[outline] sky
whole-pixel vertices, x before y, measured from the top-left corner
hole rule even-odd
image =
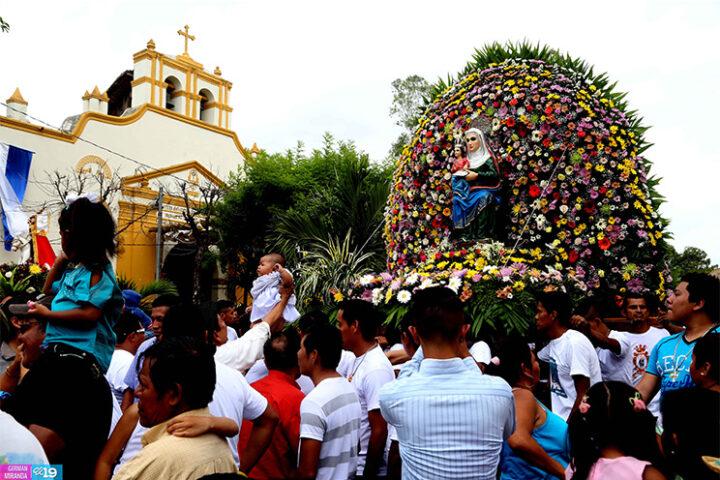
[[[285,151],[302,141],[308,150],[320,146],[324,132],[353,142],[375,160],[383,160],[401,130],[389,115],[393,80],[417,73],[432,82],[462,69],[477,48],[491,42],[530,40],[557,48],[592,63],[598,72],[607,72],[650,127],[646,137],[655,145],[645,153],[654,165],[651,174],[664,178],[658,190],[668,199],[660,212],[670,220],[676,249],[694,246],[704,249],[715,263],[720,264],[720,196],[717,191],[720,157],[718,127],[720,68],[720,1],[611,0],[599,2],[517,0],[513,1],[325,1],[232,1],[228,0],[118,1],[54,1],[12,2],[0,0],[0,14],[11,27],[10,33],[0,34],[0,97],[7,99],[18,85],[29,104],[28,113],[54,125],[82,110],[81,94],[97,85],[104,91],[122,71],[132,68],[132,54],[143,49],[151,37],[160,52],[172,55],[182,53],[183,39],[175,32],[187,23],[196,40],[189,45],[190,55],[211,71],[217,65],[233,84],[229,103],[235,108],[230,123],[247,149],[255,142],[269,152]]]

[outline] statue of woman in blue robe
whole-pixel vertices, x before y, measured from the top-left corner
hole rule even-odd
[[[453,184],[452,217],[455,233],[461,239],[467,241],[475,241],[495,237],[496,214],[501,203],[499,170],[496,160],[489,150],[486,140],[482,131],[476,128],[471,128],[464,133],[469,165],[464,176],[453,175],[452,180]]]

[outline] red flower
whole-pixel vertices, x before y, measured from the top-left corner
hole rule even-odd
[[[506,119],[506,125],[511,128],[515,126],[515,120],[511,117]]]
[[[423,252],[420,253],[420,258],[421,262],[425,262],[427,259],[427,255]]]
[[[513,106],[517,105],[518,102],[516,98],[514,98],[510,100],[509,104]]]
[[[571,250],[568,255],[568,258],[570,263],[574,263],[578,260],[579,256],[576,250]]]
[[[610,240],[606,237],[604,237],[604,238],[598,241],[598,245],[601,250],[607,250],[611,245],[611,244]]]
[[[539,197],[541,193],[541,189],[536,185],[531,185],[529,188],[529,194],[531,198],[535,198]]]

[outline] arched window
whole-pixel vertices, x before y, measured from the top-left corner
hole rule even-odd
[[[180,103],[179,98],[172,98],[173,93],[180,91],[181,85],[178,79],[172,76],[165,78],[165,83],[167,84],[166,91],[165,104],[165,108],[176,112],[180,112]]]
[[[214,98],[212,94],[209,90],[205,89],[201,89],[199,92],[200,98],[200,120],[206,122],[213,123],[213,118],[211,117],[211,113],[208,109],[207,105],[213,102]]]

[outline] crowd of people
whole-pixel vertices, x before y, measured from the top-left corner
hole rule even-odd
[[[140,307],[138,293],[119,289],[110,261],[115,252],[113,219],[103,206],[81,198],[63,210],[60,219],[63,252],[49,273],[42,298],[11,297],[2,302],[4,322],[0,382],[0,463],[62,465],[64,479],[396,479],[695,479],[718,478],[720,458],[720,280],[707,274],[690,274],[679,281],[669,299],[666,324],[651,321],[652,300],[641,295],[627,294],[621,307],[627,328],[611,330],[591,302],[574,309],[568,295],[558,290],[536,295],[535,338],[512,336],[483,342],[470,338],[470,324],[458,296],[449,288],[433,287],[417,291],[398,328],[384,328],[385,318],[371,302],[353,299],[343,301],[332,320],[322,311],[297,312],[293,281],[281,254],[271,253],[261,258],[252,292],[255,302],[246,312],[223,300],[211,305],[194,305],[170,294],[155,297],[149,316]]]

